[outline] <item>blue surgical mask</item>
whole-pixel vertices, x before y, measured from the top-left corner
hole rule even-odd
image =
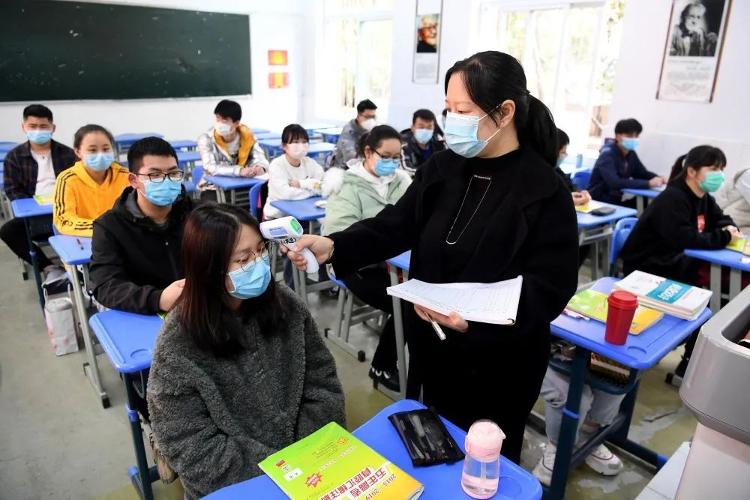
[[[162,182],[144,181],[145,191],[145,196],[152,204],[163,207],[173,204],[182,191],[182,184],[180,181],[176,181],[166,178]]]
[[[99,153],[88,153],[84,155],[84,161],[85,165],[95,171],[103,171],[109,168],[114,161],[114,153],[110,152],[101,152]]]
[[[499,129],[485,140],[478,139],[477,134],[480,121],[488,116],[487,114],[480,117],[469,115],[462,115],[448,111],[445,124],[445,140],[448,147],[456,153],[467,158],[471,158],[477,156],[486,146],[493,137],[501,130]]]
[[[26,136],[29,141],[35,144],[40,145],[48,143],[51,139],[52,135],[52,130],[30,130],[26,132]]]
[[[419,128],[414,131],[414,136],[418,143],[422,144],[426,144],[432,139],[434,130],[430,129],[423,129]]]
[[[639,145],[639,141],[640,142],[638,138],[629,138],[627,137],[622,139],[622,147],[628,151],[635,151]]]
[[[234,290],[229,291],[230,295],[239,299],[244,300],[260,296],[266,291],[271,280],[270,264],[268,254],[262,257],[256,258],[255,261],[228,273],[228,275],[232,283]]]
[[[375,166],[375,172],[377,176],[381,177],[385,177],[393,175],[397,169],[399,165],[399,160],[395,159],[389,159],[379,158]]]

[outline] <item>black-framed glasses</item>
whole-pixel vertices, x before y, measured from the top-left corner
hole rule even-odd
[[[142,174],[140,173],[136,175],[148,177],[149,181],[156,183],[162,183],[168,177],[171,181],[180,182],[184,179],[184,172],[179,170],[166,173],[152,173]]]

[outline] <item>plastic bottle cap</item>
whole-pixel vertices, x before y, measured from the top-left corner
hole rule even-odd
[[[610,294],[608,300],[608,304],[611,306],[617,307],[625,309],[634,309],[637,307],[638,303],[637,297],[633,294],[629,292],[621,290],[616,290]]]
[[[487,420],[480,420],[472,424],[465,439],[465,446],[467,454],[477,459],[491,460],[499,456],[503,441],[506,437],[502,430],[493,421]]]

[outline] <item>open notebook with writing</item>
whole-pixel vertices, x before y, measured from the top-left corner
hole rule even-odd
[[[515,325],[522,284],[522,275],[513,279],[494,283],[458,283],[434,284],[412,279],[398,285],[387,288],[388,294],[446,315],[452,312],[456,312],[467,321],[504,325]]]

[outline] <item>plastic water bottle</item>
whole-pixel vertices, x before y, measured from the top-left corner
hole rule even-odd
[[[489,420],[480,420],[471,425],[465,440],[465,458],[461,482],[463,490],[471,497],[479,499],[486,499],[492,497],[498,490],[500,471],[500,454],[503,441],[505,436],[501,429],[493,422]]]

